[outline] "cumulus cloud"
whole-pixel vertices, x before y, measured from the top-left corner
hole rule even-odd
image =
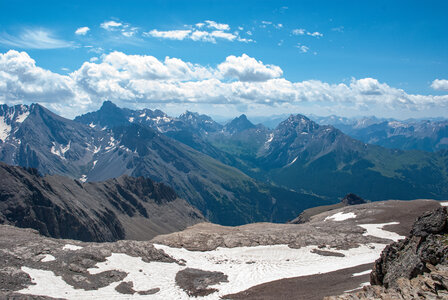
[[[432,82],[431,87],[435,90],[444,91],[448,91],[448,80],[442,79],[436,79]]]
[[[81,27],[79,28],[75,31],[76,36],[77,35],[86,35],[89,30],[90,32],[90,28],[88,27]]]
[[[413,95],[372,78],[352,79],[350,83],[331,84],[316,80],[293,82],[283,78],[281,67],[266,64],[247,55],[230,56],[215,67],[205,66],[170,57],[160,60],[150,55],[129,55],[119,52],[114,52],[83,63],[81,67],[68,75],[61,75],[42,68],[26,53],[12,50],[0,55],[0,102],[11,104],[20,103],[41,102],[66,116],[72,116],[97,107],[104,100],[108,99],[124,106],[139,104],[147,107],[151,102],[161,106],[169,104],[181,103],[187,105],[217,105],[223,107],[286,107],[290,110],[295,109],[306,103],[307,108],[311,106],[353,108],[359,109],[377,107],[391,111],[419,110],[435,108],[439,111],[448,108],[448,95],[437,96],[431,95]]]
[[[218,65],[218,69],[223,76],[226,77],[236,78],[240,81],[246,82],[250,82],[265,81],[269,79],[280,77],[283,73],[280,67],[273,65],[266,65],[259,61],[245,54],[239,57],[233,56],[228,56],[224,62]]]
[[[53,33],[45,29],[27,29],[17,35],[12,36],[6,33],[0,34],[0,44],[8,46],[20,48],[25,49],[52,49],[72,47],[74,46],[72,42],[69,42],[55,37]]]
[[[57,74],[36,66],[35,62],[27,53],[11,50],[4,54],[0,54],[0,82],[4,83],[0,87],[0,102],[13,104],[20,103],[40,102],[46,104],[51,107],[60,105],[65,106],[68,112],[72,106],[76,111],[85,109],[90,101],[83,92],[78,90],[73,79],[69,76]]]

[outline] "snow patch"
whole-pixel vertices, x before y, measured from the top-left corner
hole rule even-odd
[[[134,117],[130,117],[129,120],[129,122],[133,123],[134,121]]]
[[[363,282],[365,283],[361,283],[357,288],[345,291],[344,292],[344,293],[348,293],[361,289],[365,286],[369,286],[370,284],[370,282]]]
[[[4,116],[0,116],[0,140],[4,141],[3,142],[9,137],[11,130],[11,126],[8,124],[7,124],[5,119]]]
[[[372,270],[368,270],[361,272],[352,274],[353,277],[361,276],[365,275],[370,274]]]
[[[75,245],[70,244],[66,244],[62,249],[63,250],[70,250],[74,251],[82,249],[83,247]]]
[[[448,202],[440,202],[440,205],[444,207],[448,207]]]
[[[29,116],[30,112],[28,111],[24,112],[24,113],[17,116],[15,120],[16,123],[21,123]]]
[[[99,152],[101,150],[102,146],[99,147],[95,146],[94,147],[93,153],[95,154]]]
[[[289,163],[284,167],[286,167],[290,166],[295,163],[298,158],[298,156],[296,157]]]
[[[65,153],[70,149],[71,145],[71,141],[69,141],[69,142],[66,146],[60,145],[56,145],[56,143],[54,142],[52,142],[53,145],[50,150],[52,154],[59,156],[60,158],[65,160]]]
[[[326,221],[330,220],[337,221],[343,221],[349,219],[356,218],[356,214],[352,212],[347,213],[341,212],[340,212],[328,217],[327,217],[323,220]]]
[[[396,225],[400,223],[398,222],[389,222],[391,223],[373,224],[369,224],[357,225],[359,226],[367,230],[366,231],[366,232],[362,234],[365,236],[373,236],[381,238],[388,239],[395,241],[406,238],[394,232],[384,230],[383,227],[389,225]]]
[[[294,250],[286,245],[277,245],[248,247],[220,248],[210,251],[192,251],[157,244],[153,245],[176,259],[185,261],[185,267],[174,263],[151,262],[147,263],[140,258],[120,253],[114,253],[103,262],[88,270],[91,274],[97,274],[109,270],[120,270],[128,273],[123,282],[132,281],[134,290],[143,291],[155,288],[160,288],[159,292],[150,296],[137,295],[126,295],[126,299],[150,298],[155,299],[190,299],[188,295],[175,284],[175,277],[178,272],[186,268],[195,268],[203,270],[222,272],[228,276],[229,282],[223,282],[209,287],[219,290],[201,299],[220,299],[223,295],[240,292],[256,285],[280,279],[330,272],[363,264],[375,262],[386,245],[382,244],[369,244],[347,250],[339,250],[345,257],[323,256],[310,252],[317,246],[309,246]],[[56,298],[77,299],[123,299],[123,294],[118,293],[114,288],[122,282],[116,282],[100,289],[87,291],[82,289],[75,289],[50,271],[22,267],[23,271],[29,274],[34,284],[17,292],[25,294],[43,295]]]
[[[41,259],[41,262],[48,262],[56,260],[57,259],[53,256],[49,254],[47,254],[44,256],[45,257]]]
[[[95,123],[94,125],[93,122],[89,124],[89,127],[94,128],[96,127]]]
[[[84,184],[87,180],[87,175],[84,174],[84,176],[83,174],[81,178],[79,178],[79,181],[83,182]]]
[[[93,160],[93,167],[95,167],[98,161],[99,160],[95,160],[94,162]]]

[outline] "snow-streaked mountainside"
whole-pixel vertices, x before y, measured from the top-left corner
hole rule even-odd
[[[58,174],[85,181],[101,181],[118,177],[122,175],[143,176],[169,185],[183,198],[196,207],[210,220],[221,224],[234,225],[257,221],[270,221],[283,222],[293,217],[303,210],[319,203],[328,203],[329,200],[256,181],[235,168],[224,164],[162,133],[164,124],[170,128],[180,128],[179,124],[187,124],[177,119],[164,123],[168,118],[163,113],[155,111],[154,121],[149,116],[151,111],[147,110],[135,112],[134,122],[129,122],[128,116],[123,117],[129,110],[119,108],[106,101],[99,111],[72,121],[58,116],[37,104],[22,108],[30,113],[22,123],[13,122],[9,137],[0,143],[0,160],[12,165],[37,168],[41,174]],[[205,144],[209,145],[206,140],[198,139]],[[141,116],[140,122],[136,115]]]
[[[184,231],[156,237],[151,241],[121,241],[113,243],[83,243],[78,241],[48,239],[28,230],[1,225],[0,230],[4,238],[0,240],[0,250],[8,263],[6,272],[4,260],[0,261],[0,296],[19,297],[25,295],[38,295],[56,298],[75,299],[107,298],[112,299],[173,299],[260,299],[292,298],[313,300],[359,288],[369,281],[369,271],[385,246],[395,240],[401,239],[410,229],[416,217],[425,211],[440,207],[439,202],[427,200],[379,202],[345,207],[313,216],[310,222],[303,224],[279,224],[261,223],[235,227],[225,227],[207,223],[198,224]],[[350,218],[336,218],[335,215],[350,215]]]
[[[7,125],[8,137],[0,142],[0,160],[9,164],[36,168],[43,174],[61,174],[87,182],[105,180],[123,175],[142,176],[168,184],[183,198],[196,207],[210,220],[221,224],[234,225],[257,221],[269,221],[284,222],[292,219],[305,209],[318,205],[337,203],[340,196],[353,192],[369,200],[430,198],[443,199],[448,197],[448,151],[430,153],[418,151],[399,151],[368,144],[353,138],[332,126],[319,124],[302,115],[292,115],[281,123],[273,130],[251,123],[244,114],[222,126],[206,116],[187,112],[178,117],[171,117],[158,110],[132,110],[118,107],[107,100],[99,110],[78,117],[73,121],[57,116],[38,104],[9,108],[4,106],[3,111],[8,111]]]

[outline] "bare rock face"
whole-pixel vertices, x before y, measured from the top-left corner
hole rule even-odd
[[[326,300],[346,299],[448,299],[448,228],[447,223],[448,217],[447,208],[442,207],[430,212],[426,213],[417,219],[411,231],[411,235],[404,240],[390,244],[384,250],[381,256],[375,263],[370,277],[372,286],[365,287],[360,292],[333,297],[327,297]]]

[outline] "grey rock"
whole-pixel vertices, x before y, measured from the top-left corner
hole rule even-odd
[[[228,282],[227,276],[221,272],[214,272],[201,270],[199,269],[187,268],[183,270],[178,272],[175,279],[177,285],[185,291],[186,291],[189,296],[197,297],[200,296],[206,296],[218,290],[211,288],[207,288],[211,285],[214,285],[223,282]]]

